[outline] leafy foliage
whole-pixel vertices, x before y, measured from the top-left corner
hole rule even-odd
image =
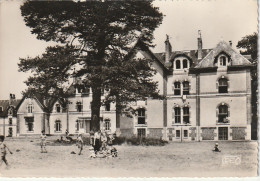
[[[152,46],[153,32],[162,22],[162,15],[157,8],[152,6],[151,1],[98,1],[75,2],[73,1],[29,1],[24,3],[21,7],[21,12],[27,26],[31,28],[33,33],[41,40],[58,42],[62,46],[50,47],[47,49],[45,54],[41,57],[22,59],[19,65],[21,71],[34,71],[34,76],[29,78],[26,82],[32,92],[39,92],[48,98],[50,90],[56,95],[64,95],[64,87],[62,87],[71,75],[71,68],[76,67],[75,76],[80,77],[83,83],[92,88],[92,102],[91,106],[92,116],[91,128],[98,129],[100,109],[102,104],[101,95],[103,89],[108,90],[105,102],[116,102],[118,111],[127,105],[127,102],[135,101],[149,96],[158,97],[157,87],[156,83],[152,81],[151,77],[155,72],[151,69],[149,60],[135,60],[128,56],[130,51],[131,53],[136,42],[141,41],[147,46]]]

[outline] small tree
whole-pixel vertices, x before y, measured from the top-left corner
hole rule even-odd
[[[244,37],[238,42],[237,47],[237,48],[244,49],[239,52],[244,55],[251,55],[252,60],[251,61],[251,62],[254,66],[251,71],[252,83],[252,103],[251,101],[252,107],[252,112],[253,114],[252,119],[252,123],[251,127],[252,131],[252,139],[257,139],[258,113],[258,95],[257,97],[258,91],[258,44],[257,46],[258,40],[258,34],[256,33],[251,34],[253,35],[248,35]]]
[[[45,81],[50,82],[42,77],[47,76],[49,80],[48,74],[39,75],[38,79],[28,80],[27,84],[37,90],[44,86],[45,91],[39,91],[47,96],[51,87],[57,91],[64,92],[60,90],[61,83],[67,82],[69,75],[69,69],[76,66],[76,76],[79,77],[92,88],[91,119],[91,129],[95,130],[99,129],[100,112],[100,108],[102,104],[101,95],[103,88],[110,91],[107,101],[117,101],[118,105],[125,105],[125,102],[132,101],[157,94],[156,89],[156,85],[148,76],[152,75],[153,70],[147,68],[148,62],[140,60],[135,62],[130,60],[129,53],[132,49],[134,44],[139,40],[148,46],[152,46],[153,32],[162,22],[162,15],[157,8],[153,7],[150,1],[105,1],[97,1],[78,2],[68,1],[63,2],[59,1],[29,1],[24,3],[21,7],[21,12],[27,26],[32,28],[32,33],[37,35],[38,40],[53,41],[60,43],[70,58],[71,61],[64,62],[65,78],[58,81],[53,81],[58,84],[54,86],[45,86]],[[32,70],[37,72],[38,66],[42,66],[40,58],[23,59],[20,65],[22,71]],[[124,77],[128,87],[127,89],[122,87],[120,77]],[[74,58],[76,51],[85,55],[80,58]],[[56,69],[51,69],[53,75],[57,74]],[[60,53],[56,50],[56,55],[58,59]],[[31,67],[27,67],[27,62],[31,62]],[[58,62],[54,66],[59,67]],[[47,54],[51,53],[47,49]],[[132,97],[126,97],[127,94]]]

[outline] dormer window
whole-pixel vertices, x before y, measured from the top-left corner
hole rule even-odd
[[[176,60],[175,64],[176,62],[176,69],[181,69],[181,65],[180,60]]]
[[[82,110],[83,106],[81,102],[77,102],[76,104],[76,108],[78,112],[82,112]]]
[[[61,112],[61,108],[60,104],[56,104],[56,112],[59,113]]]
[[[219,62],[220,66],[226,66],[227,64],[227,58],[225,56],[221,56],[219,59]]]
[[[188,61],[189,60],[185,59],[183,61],[183,68],[188,68]]]

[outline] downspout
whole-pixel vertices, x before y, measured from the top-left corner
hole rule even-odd
[[[163,74],[163,97],[164,95],[165,99],[163,99],[163,118],[164,134],[164,138],[166,141],[167,137],[167,96],[166,98],[167,94],[167,75],[165,71]]]
[[[196,118],[197,134],[197,140],[200,141],[200,74],[198,73],[196,73]]]

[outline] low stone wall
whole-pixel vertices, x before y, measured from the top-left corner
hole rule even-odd
[[[148,135],[147,133],[147,137],[154,138],[162,138],[163,136],[162,130],[164,129],[160,128],[150,128],[148,129],[149,133]]]
[[[246,136],[246,127],[231,127],[232,131],[231,136],[232,136],[232,140],[245,140]]]

